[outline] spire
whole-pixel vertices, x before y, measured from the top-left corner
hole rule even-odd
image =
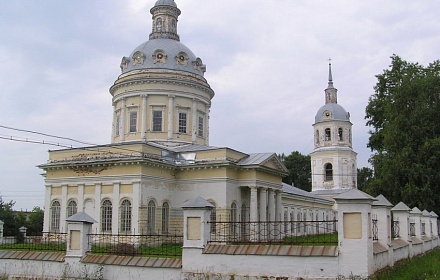
[[[332,74],[331,63],[331,59],[329,59],[329,69],[328,82],[328,86],[325,90],[325,104],[330,103],[337,103],[337,90],[338,89],[334,88]]]
[[[152,27],[152,32],[149,36],[149,40],[156,39],[170,39],[180,41],[179,35],[177,33],[177,25],[178,17],[181,13],[174,1],[175,0],[158,0],[155,4],[150,10],[150,12],[152,15],[153,22]]]
[[[328,88],[334,88],[333,85],[332,73],[331,66],[331,59],[329,59],[329,71],[328,84]]]

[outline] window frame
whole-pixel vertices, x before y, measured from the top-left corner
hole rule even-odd
[[[135,133],[139,130],[137,128],[138,122],[138,112],[136,111],[129,111],[129,133]]]
[[[162,234],[168,234],[169,232],[169,225],[170,209],[170,205],[167,201],[162,203]]]
[[[58,232],[60,231],[61,211],[61,204],[59,200],[53,200],[51,204],[50,211],[50,232]]]
[[[153,108],[152,112],[151,125],[151,131],[154,132],[163,132],[163,109],[161,108]],[[156,116],[155,114],[160,112],[160,116]]]
[[[197,131],[197,136],[204,138],[202,137],[204,137],[205,129],[204,130],[205,126],[204,124],[205,122],[205,117],[201,115],[198,116]]]
[[[155,233],[156,212],[156,204],[154,200],[150,200],[148,203],[147,210],[147,232],[148,234],[152,234]]]
[[[132,227],[132,205],[131,201],[127,198],[124,198],[121,202],[120,207],[120,232],[123,233],[131,233]]]
[[[112,228],[113,208],[112,210],[113,205],[110,199],[106,198],[101,203],[101,232],[112,232]]]
[[[188,113],[184,111],[179,111],[178,114],[178,133],[185,134],[187,134],[188,130]]]
[[[325,128],[325,141],[331,141],[331,128]]]
[[[66,217],[68,218],[77,213],[77,204],[75,200],[73,199],[72,199],[68,201],[66,212]]]
[[[333,165],[330,163],[326,163],[324,166],[324,181],[328,182],[329,181],[333,181]]]

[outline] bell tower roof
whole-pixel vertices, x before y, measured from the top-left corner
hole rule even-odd
[[[324,90],[325,94],[325,104],[318,111],[315,117],[315,124],[318,123],[328,121],[350,121],[350,114],[341,106],[337,102],[337,89],[334,87],[333,82],[331,63],[329,63],[328,84],[327,88]]]

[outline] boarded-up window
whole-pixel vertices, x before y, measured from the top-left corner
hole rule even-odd
[[[199,217],[188,217],[187,220],[187,232],[188,240],[200,240],[201,238],[201,218]]]
[[[344,238],[349,239],[361,239],[362,237],[362,218],[361,213],[344,213],[343,216],[343,222]]]

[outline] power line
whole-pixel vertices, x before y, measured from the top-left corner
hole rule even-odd
[[[0,139],[26,143],[46,145],[74,149],[80,149],[88,151],[99,151],[99,149],[76,146],[67,144],[54,142],[45,140],[38,140],[26,138],[21,137],[13,136],[0,135]],[[17,128],[0,125],[0,128],[22,132],[40,135],[48,137],[66,140],[82,144],[93,146],[98,146],[100,145],[74,139],[69,137],[54,135],[36,131]],[[139,153],[139,151],[131,149],[118,147],[116,146],[112,146],[113,149],[134,153],[133,152]],[[105,151],[112,154],[119,154],[111,151]],[[123,155],[120,152],[119,155]]]

